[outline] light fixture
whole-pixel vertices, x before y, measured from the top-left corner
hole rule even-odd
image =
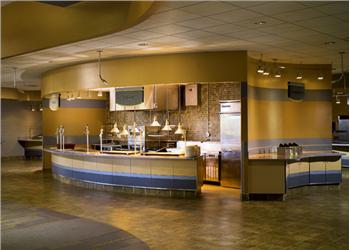
[[[31,105],[31,111],[34,112],[35,112],[35,108],[33,102]]]
[[[141,42],[137,44],[137,45],[141,47],[145,47],[149,46],[149,43],[147,42]]]
[[[98,91],[97,95],[98,97],[102,97],[103,95],[102,91]]]
[[[39,106],[39,111],[43,111],[43,107],[41,103]]]
[[[280,78],[281,76],[281,72],[279,67],[277,67],[277,59],[273,59],[274,63],[274,77],[276,78]]]
[[[263,64],[262,60],[263,54],[262,55],[261,53],[260,58],[258,62],[257,73],[261,74],[264,73]]]
[[[178,127],[176,131],[175,130],[175,134],[178,134],[183,135],[184,133],[184,129],[183,131],[181,123],[178,123]]]
[[[117,126],[117,111],[114,111],[115,116],[115,120],[113,121],[115,121],[113,127],[110,132],[116,134],[118,134],[120,132]]]
[[[81,95],[80,91],[79,90],[77,97],[75,98],[80,99],[82,98]]]
[[[302,63],[300,63],[298,72],[296,78],[298,80],[304,79],[303,78],[301,70],[301,67]]]
[[[117,123],[115,122],[113,127],[110,132],[116,134],[118,134],[120,132],[117,126]]]
[[[282,65],[280,65],[279,68],[281,69],[285,69],[286,67]]]
[[[138,130],[137,126],[135,121],[133,124],[132,131],[132,133],[135,134],[139,133],[139,128]]]
[[[169,124],[169,114],[168,99],[168,87],[167,85],[166,92],[166,104],[167,114],[167,118],[165,124],[165,126],[161,129],[164,131],[170,131],[172,130]]]
[[[266,68],[263,73],[263,75],[268,76],[270,74],[268,70]]]
[[[110,84],[102,77],[101,70],[101,56],[102,50],[97,50],[98,54],[98,61],[99,73],[99,77],[103,84],[108,85]]]
[[[336,43],[333,41],[327,41],[323,43],[326,45],[333,45]]]
[[[320,75],[316,78],[319,80],[323,80],[325,78],[321,75]]]
[[[120,135],[124,136],[128,136],[129,134],[126,128],[126,126],[124,123],[123,128],[120,134]]]
[[[153,121],[150,126],[155,127],[160,127],[161,126],[157,120],[157,118],[155,115]]]
[[[165,125],[162,129],[162,131],[171,131],[172,130],[169,124],[169,122],[167,118],[165,124]]]
[[[336,96],[336,104],[340,104],[341,102],[339,96]]]
[[[258,21],[253,24],[260,25],[266,24],[266,21],[260,20],[262,21]]]

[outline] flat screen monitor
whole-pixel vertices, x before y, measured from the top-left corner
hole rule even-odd
[[[305,85],[302,83],[288,82],[288,98],[289,98],[293,100],[304,100],[305,96]]]

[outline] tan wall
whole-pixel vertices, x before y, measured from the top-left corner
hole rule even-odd
[[[105,35],[129,28],[148,18],[153,12],[155,3],[151,1],[117,1],[103,2],[93,1],[85,2],[81,1],[73,5],[64,8],[35,1],[17,1],[1,7],[1,46],[2,58],[9,57],[53,47]]]
[[[84,129],[87,123],[89,125],[90,135],[98,135],[101,127],[104,122],[105,118],[105,109],[97,108],[61,108],[56,111],[52,111],[46,107],[43,111],[43,136],[55,136],[57,126],[64,125],[65,129],[65,135],[68,136],[83,135]]]
[[[247,51],[228,51],[226,52],[213,52],[191,53],[144,56],[109,60],[102,63],[103,77],[110,82],[110,86],[129,86],[153,84],[211,82],[220,82],[245,81],[247,77],[246,65]],[[92,88],[105,87],[98,78],[98,63],[92,62],[53,70],[44,74],[42,84],[42,97],[51,93]]]
[[[264,90],[268,89],[267,93],[277,92],[284,93],[281,98],[273,98],[268,95],[257,98],[248,93],[248,134],[249,148],[260,146],[278,146],[278,140],[285,139],[290,142],[297,140],[309,140],[310,142],[324,139],[328,140],[332,138],[332,104],[330,98],[321,97],[321,99],[312,100],[294,101],[287,98],[288,81],[299,82],[304,83],[306,91],[310,91],[311,95],[315,95],[315,92],[322,92],[323,95],[331,93],[326,90],[331,91],[331,65],[302,65],[303,80],[296,80],[296,76],[300,66],[298,65],[286,64],[286,69],[282,71],[282,78],[277,78],[257,74],[257,65],[255,60],[249,58],[248,67],[248,84],[249,88],[258,88]],[[317,80],[317,76],[322,73],[325,80]],[[270,68],[273,65],[269,64]]]
[[[17,90],[13,88],[1,88],[1,99],[17,100],[24,101],[41,101],[41,91],[26,91],[23,93],[22,93]]]

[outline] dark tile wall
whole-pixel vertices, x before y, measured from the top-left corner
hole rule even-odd
[[[183,127],[187,130],[187,140],[206,141],[207,124],[208,104],[207,98],[208,96],[208,85],[209,87],[209,131],[211,134],[210,141],[220,141],[220,131],[219,114],[220,110],[219,103],[220,100],[235,100],[240,99],[240,83],[227,82],[229,83],[220,83],[200,84],[200,102],[198,106],[187,106],[189,107],[181,106],[181,122],[183,123]],[[132,125],[134,114],[137,125],[148,125],[152,122],[154,114],[156,115],[160,124],[164,125],[167,115],[166,111],[159,112],[143,111],[125,111],[111,112],[107,111],[107,124],[112,124],[116,120],[120,129],[124,123]],[[180,116],[178,111],[169,111],[170,124],[177,125],[180,120]]]

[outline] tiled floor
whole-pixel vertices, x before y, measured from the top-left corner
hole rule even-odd
[[[52,179],[50,172],[40,172],[40,161],[9,161],[2,163],[2,200],[26,206],[34,206],[61,213],[108,224],[122,229],[144,241],[152,249],[299,249],[349,249],[348,240],[349,236],[348,227],[348,170],[343,170],[343,183],[340,187],[336,186],[324,186],[306,187],[292,190],[284,202],[273,201],[267,202],[258,201],[240,202],[238,190],[221,188],[212,186],[204,186],[202,197],[195,200],[147,197],[89,190],[64,184]]]

